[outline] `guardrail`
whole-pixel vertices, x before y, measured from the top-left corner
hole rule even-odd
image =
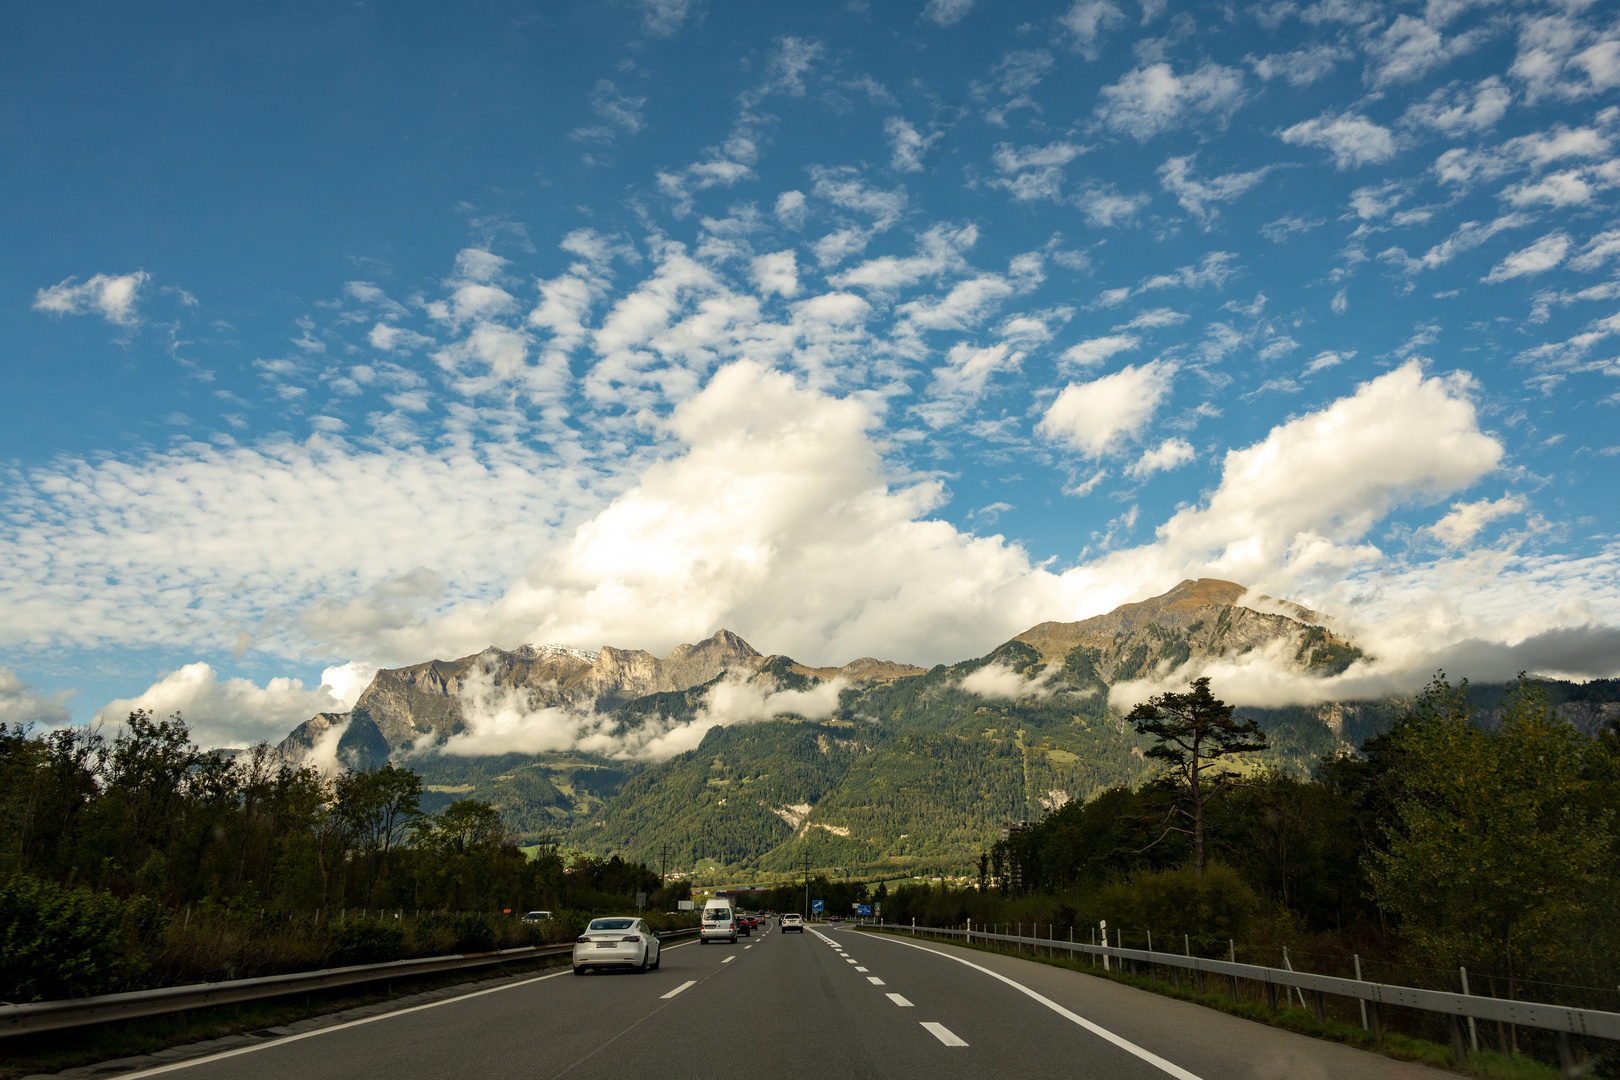
[[[976,929],[924,927],[878,923],[873,928],[963,940],[968,943],[997,942],[1089,955],[1111,961],[1145,964],[1193,972],[1197,988],[1202,992],[1207,974],[1226,978],[1235,1001],[1239,977],[1265,985],[1268,1005],[1277,1007],[1277,987],[1290,987],[1311,993],[1318,1022],[1324,1020],[1323,995],[1330,994],[1366,1003],[1367,1023],[1376,1038],[1381,1036],[1379,1004],[1429,1011],[1447,1016],[1453,1054],[1459,1061],[1466,1060],[1469,1044],[1460,1021],[1470,1018],[1549,1030],[1557,1034],[1560,1054],[1567,1069],[1571,1064],[1570,1034],[1620,1041],[1620,1013],[1420,989],[1170,953],[997,933]]]
[[[16,1005],[0,1005],[0,1037],[71,1028],[116,1020],[130,1019],[350,985],[409,977],[571,953],[573,942],[559,945],[517,948],[486,953],[456,954],[252,978]],[[696,928],[659,933],[661,941],[696,933]]]

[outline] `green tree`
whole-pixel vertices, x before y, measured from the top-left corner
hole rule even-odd
[[[1171,812],[1187,820],[1188,826],[1169,825],[1164,835],[1172,831],[1187,833],[1192,837],[1194,875],[1202,876],[1205,865],[1204,811],[1207,800],[1231,780],[1231,774],[1218,769],[1224,757],[1269,749],[1267,738],[1253,719],[1234,720],[1234,708],[1211,695],[1208,676],[1193,680],[1190,693],[1162,693],[1135,707],[1127,717],[1138,733],[1155,736],[1157,743],[1145,751],[1146,757],[1168,763],[1172,782],[1179,790]]]
[[[1556,713],[1543,690],[1523,679],[1504,704],[1499,726],[1492,732],[1473,724],[1462,694],[1438,677],[1425,693],[1418,709],[1390,734],[1397,748],[1392,819],[1385,828],[1386,848],[1373,852],[1370,876],[1378,902],[1401,918],[1403,935],[1428,959],[1509,978],[1554,973],[1571,961],[1593,898],[1613,843],[1613,810],[1589,798],[1597,747]]]

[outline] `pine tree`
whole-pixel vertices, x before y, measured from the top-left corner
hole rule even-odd
[[[1172,825],[1166,830],[1191,834],[1193,842],[1195,876],[1202,876],[1205,867],[1204,808],[1209,797],[1231,779],[1231,774],[1218,770],[1206,779],[1204,773],[1216,769],[1223,757],[1269,749],[1266,737],[1253,719],[1234,720],[1234,708],[1211,695],[1208,676],[1193,680],[1190,693],[1162,693],[1135,707],[1127,718],[1139,733],[1153,735],[1159,742],[1145,751],[1145,757],[1168,762],[1176,786],[1183,788],[1172,811],[1186,819],[1191,827]]]

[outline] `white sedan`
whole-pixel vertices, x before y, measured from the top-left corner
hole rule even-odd
[[[625,917],[595,918],[576,941],[573,952],[573,973],[580,976],[593,968],[624,967],[640,973],[658,969],[661,960],[659,939],[643,919]]]

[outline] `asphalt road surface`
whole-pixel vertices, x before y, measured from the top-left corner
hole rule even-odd
[[[1277,1029],[1066,970],[933,942],[813,926],[801,935],[770,930],[732,945],[684,943],[666,948],[659,972],[573,976],[567,969],[470,994],[123,1076],[175,1075],[175,1080],[419,1080],[604,1080],[635,1076],[713,1079],[735,1074],[809,1080],[863,1077],[932,1079],[1059,1076],[1123,1080],[1368,1080],[1437,1078],[1447,1074]]]

